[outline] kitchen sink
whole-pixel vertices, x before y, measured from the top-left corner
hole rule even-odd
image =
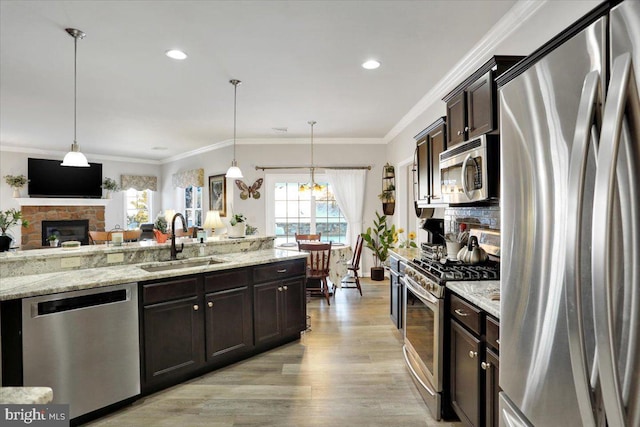
[[[167,271],[211,265],[219,264],[225,262],[225,260],[218,259],[212,258],[207,258],[205,259],[195,259],[179,260],[159,262],[142,266],[140,268],[146,271],[150,272]]]

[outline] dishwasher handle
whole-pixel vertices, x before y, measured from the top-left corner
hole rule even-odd
[[[93,294],[77,296],[67,298],[37,302],[37,316],[54,314],[74,310],[125,301],[129,299],[126,288],[111,291],[94,293]]]

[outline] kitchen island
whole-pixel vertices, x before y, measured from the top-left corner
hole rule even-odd
[[[227,239],[208,241],[204,248],[194,242],[187,241],[179,260],[169,260],[169,245],[138,243],[115,247],[110,245],[83,247],[72,251],[46,249],[3,254],[0,258],[0,311],[2,326],[2,386],[51,386],[55,403],[70,403],[72,418],[77,422],[92,418],[154,391],[170,386],[299,338],[306,324],[305,254],[273,249],[273,237],[255,237],[238,240]],[[73,374],[60,376],[60,371]],[[96,387],[101,393],[91,393]]]

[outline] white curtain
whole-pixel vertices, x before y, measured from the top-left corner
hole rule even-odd
[[[338,170],[328,169],[324,171],[327,179],[333,190],[338,206],[347,221],[347,244],[355,244],[358,235],[362,232],[364,203],[365,197],[366,170]]]

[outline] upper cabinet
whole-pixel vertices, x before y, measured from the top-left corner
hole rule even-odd
[[[446,149],[447,129],[445,117],[441,117],[414,137],[417,143],[417,163],[418,181],[417,179],[416,204],[420,207],[442,203],[439,164],[439,154]]]
[[[447,145],[451,146],[479,135],[498,131],[497,90],[495,79],[524,57],[520,56],[494,56],[475,72],[442,99],[446,102],[446,119],[448,126]]]

